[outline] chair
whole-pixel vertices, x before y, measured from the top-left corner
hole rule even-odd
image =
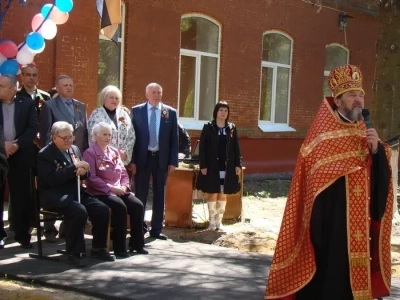
[[[29,256],[33,258],[43,259],[48,260],[55,261],[59,261],[58,257],[54,257],[43,255],[42,244],[42,229],[40,225],[41,221],[57,221],[59,220],[64,221],[64,216],[58,213],[41,209],[41,205],[40,203],[37,176],[34,176],[34,198],[37,212],[36,223],[38,242],[38,253],[30,253]],[[111,216],[109,219],[107,235],[107,241],[106,250],[109,251],[110,247],[110,238],[112,230],[111,225]],[[58,249],[56,253],[62,254],[66,254],[66,250]],[[41,218],[41,214],[43,217],[46,216],[49,218]],[[111,215],[111,209],[109,209],[110,217]]]
[[[42,242],[42,229],[40,225],[41,221],[51,221],[64,220],[64,215],[42,209],[41,208],[38,189],[37,176],[34,176],[34,191],[33,195],[37,213],[36,222],[37,235],[38,241],[37,239],[38,245],[38,253],[31,253],[28,255],[32,258],[42,259],[54,261],[59,261],[58,257],[54,257],[43,255]],[[41,214],[43,217],[46,216],[49,218],[43,219],[41,218]],[[62,253],[62,250],[59,250],[58,253]]]

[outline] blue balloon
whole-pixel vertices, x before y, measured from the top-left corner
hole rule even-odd
[[[44,44],[44,39],[42,35],[40,33],[36,32],[30,32],[26,38],[26,43],[29,48],[33,50],[38,50],[42,48]]]
[[[0,67],[0,73],[4,75],[11,75],[15,76],[17,74],[19,67],[19,65],[17,61],[13,59],[11,60],[7,60],[2,63]]]
[[[47,18],[45,17],[49,14],[51,7],[52,9],[53,4],[47,4],[43,6],[41,12],[41,13],[43,17],[43,18]]]
[[[66,13],[67,13],[71,11],[73,7],[73,1],[71,0],[56,0],[55,4],[60,11]]]

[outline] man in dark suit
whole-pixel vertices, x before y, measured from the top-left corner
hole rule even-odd
[[[27,64],[29,65],[24,65],[21,69],[21,75],[20,75],[22,86],[18,91],[17,94],[18,95],[30,98],[34,101],[34,104],[38,113],[38,119],[39,119],[41,108],[44,102],[51,99],[50,95],[46,92],[37,88],[38,80],[38,70],[36,66],[32,64]]]
[[[22,86],[17,92],[17,95],[20,96],[31,99],[33,100],[37,113],[39,121],[41,108],[44,102],[51,99],[50,95],[46,92],[37,88],[38,80],[38,70],[35,64],[28,64],[23,66],[22,66],[20,75]],[[30,217],[31,223],[34,227],[36,216],[36,209],[34,206],[30,211]],[[32,142],[37,146],[37,153],[40,148],[39,135]],[[36,176],[36,171],[35,167],[33,171]],[[9,222],[11,227],[11,220],[9,216]],[[33,184],[32,187],[33,190]]]
[[[8,158],[9,170],[7,178],[11,199],[11,211],[14,224],[15,240],[20,243],[21,247],[26,249],[31,248],[29,231],[30,227],[29,216],[29,210],[32,206],[33,201],[30,187],[31,185],[31,169],[36,166],[36,150],[33,141],[37,134],[38,130],[38,126],[37,113],[32,100],[16,95],[17,89],[17,79],[13,76],[3,74],[0,78],[0,97],[1,101],[0,110],[0,125],[4,128],[5,148],[6,154]],[[0,187],[0,213],[2,221],[3,215],[4,193],[4,186]]]
[[[108,206],[83,190],[80,191],[80,204],[78,201],[78,185],[77,176],[81,176],[82,180],[91,175],[88,172],[90,167],[88,163],[81,160],[81,154],[78,147],[72,145],[74,139],[73,132],[73,128],[69,123],[61,121],[53,124],[51,131],[52,142],[48,145],[40,150],[38,157],[38,186],[40,193],[41,206],[45,209],[65,215],[65,232],[66,248],[70,264],[75,267],[83,267],[85,264],[81,257],[81,253],[85,253],[84,229],[88,215],[94,228],[92,228],[93,235],[91,255],[99,259],[107,261],[114,261],[116,257],[109,254],[106,250],[108,225],[110,219],[110,215]]]
[[[2,187],[5,182],[8,172],[9,167],[8,165],[5,148],[4,134],[3,129],[0,125],[0,187],[1,185]],[[0,249],[4,249],[4,240],[7,236],[7,235],[4,229],[4,224],[2,216],[0,219]],[[1,210],[0,209],[1,214],[3,215],[3,211]]]
[[[150,177],[151,174],[153,182],[153,203],[150,236],[156,238],[166,240],[167,236],[161,233],[163,224],[165,195],[165,186],[168,173],[171,173],[178,165],[178,135],[176,110],[171,107],[166,105],[161,102],[162,94],[162,87],[156,83],[151,83],[146,88],[146,97],[148,102],[132,107],[131,116],[136,135],[136,140],[132,157],[130,168],[135,176],[135,183],[136,195],[143,203],[146,208]]]
[[[39,127],[39,131],[41,138],[41,146],[43,147],[51,141],[50,132],[52,124],[58,121],[63,121],[67,122],[73,126],[75,139],[74,144],[79,148],[82,153],[88,148],[88,138],[87,123],[86,108],[85,104],[73,98],[74,86],[72,78],[66,75],[60,75],[56,81],[56,87],[59,95],[55,98],[45,102],[42,106]]]
[[[42,148],[51,142],[50,131],[53,124],[58,121],[63,121],[67,122],[73,126],[75,139],[74,143],[82,153],[88,148],[88,141],[87,120],[85,104],[73,98],[74,85],[73,84],[72,78],[66,75],[60,75],[56,81],[56,87],[59,94],[56,98],[47,101],[42,105],[39,123],[40,143]],[[45,231],[44,234],[48,242],[57,242],[56,237],[58,232],[54,225],[54,222],[44,222]]]

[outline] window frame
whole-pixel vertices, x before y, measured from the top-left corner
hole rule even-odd
[[[126,6],[125,2],[121,2],[121,35],[118,39],[118,44],[120,44],[120,75],[119,73],[120,81],[119,88],[122,94],[124,83],[124,76],[125,54],[125,41],[126,11]],[[105,36],[101,34],[99,34],[99,40],[103,40],[110,41],[110,39]],[[122,105],[123,103],[124,97],[122,97],[120,104]]]
[[[258,114],[258,127],[264,132],[285,132],[296,131],[295,129],[289,126],[290,107],[291,93],[292,69],[293,61],[293,57],[294,41],[292,37],[285,33],[281,31],[277,30],[270,30],[263,33],[262,38],[262,50],[263,48],[264,36],[268,34],[279,34],[289,39],[291,48],[290,55],[290,65],[285,64],[262,60],[261,56],[260,81],[259,107]],[[288,96],[287,103],[288,107],[287,112],[287,123],[274,123],[275,115],[276,94],[277,84],[277,79],[278,67],[286,68],[289,69],[288,90]],[[262,83],[262,72],[263,68],[273,68],[272,88],[271,111],[271,121],[260,120],[261,105]]]
[[[345,50],[347,54],[346,60],[346,64],[350,63],[349,62],[350,54],[350,49],[349,49],[343,45],[342,45],[338,43],[333,43],[326,45],[325,50],[325,63],[326,65],[327,52],[327,48],[332,47],[337,47],[341,48]],[[325,66],[324,65],[324,70],[323,83],[325,82],[325,78],[328,78],[329,76],[330,71],[325,70]],[[323,87],[323,93],[324,91],[324,85]],[[331,96],[333,96],[333,93],[331,93]],[[328,96],[322,95],[325,97],[327,97]]]
[[[181,23],[184,18],[193,17],[202,18],[207,20],[211,22],[218,27],[218,54],[188,49],[181,48],[181,30],[180,33],[179,72],[178,87],[178,103],[177,107],[178,117],[180,122],[185,129],[194,130],[202,130],[204,125],[210,120],[198,120],[199,108],[200,98],[199,100],[200,89],[201,56],[212,57],[217,58],[216,90],[216,100],[215,104],[218,102],[219,96],[220,65],[221,61],[221,46],[222,26],[219,22],[214,19],[202,14],[194,13],[189,13],[181,16]],[[196,62],[195,79],[195,88],[194,105],[193,103],[194,111],[194,118],[181,117],[179,116],[180,104],[180,94],[181,72],[181,65],[182,55],[186,56],[195,57]]]

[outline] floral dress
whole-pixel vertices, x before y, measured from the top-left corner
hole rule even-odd
[[[116,110],[117,126],[113,122],[108,115],[106,111],[103,107],[99,107],[93,111],[88,121],[89,145],[90,147],[94,142],[92,135],[92,130],[94,126],[100,122],[105,122],[109,124],[112,128],[112,137],[110,145],[114,147],[127,153],[127,157],[123,161],[124,165],[128,165],[130,163],[135,142],[136,137],[134,129],[131,122],[130,116],[122,108],[118,107]]]

